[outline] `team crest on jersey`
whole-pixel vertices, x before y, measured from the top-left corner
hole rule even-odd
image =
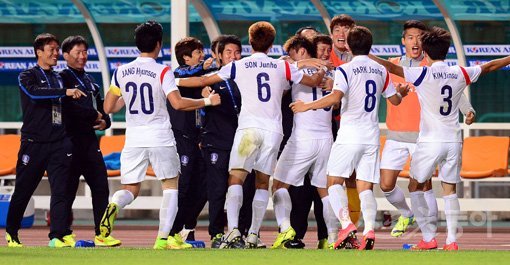
[[[182,156],[181,157],[181,162],[182,166],[187,166],[189,162],[189,157],[184,155]]]
[[[23,154],[22,157],[22,161],[23,165],[27,165],[29,163],[30,157],[29,155],[25,154]]]
[[[211,153],[210,158],[211,164],[216,164],[218,160],[218,154],[216,153]]]

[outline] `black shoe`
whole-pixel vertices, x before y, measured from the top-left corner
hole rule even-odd
[[[289,241],[288,241],[284,243],[284,246],[289,249],[302,249],[306,246],[305,245],[301,239],[294,239]]]
[[[221,242],[221,241],[223,234],[219,233],[221,234],[217,234],[214,238],[211,239],[211,248],[220,248]]]

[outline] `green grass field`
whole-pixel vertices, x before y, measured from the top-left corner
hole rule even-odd
[[[281,264],[297,265],[304,264],[308,265],[341,264],[353,265],[358,264],[368,265],[383,264],[401,264],[405,265],[414,264],[450,265],[457,264],[463,265],[474,264],[478,265],[499,264],[507,264],[510,257],[510,251],[472,251],[444,252],[440,251],[420,252],[378,250],[365,252],[357,251],[294,250],[213,250],[209,249],[193,250],[177,250],[157,251],[150,249],[129,248],[107,249],[51,249],[44,247],[38,247],[15,249],[0,247],[0,264],[12,265],[17,264],[29,265],[34,264],[40,265],[75,264],[94,265],[98,264],[125,265],[130,264],[145,265],[164,264],[181,265],[185,264],[258,265]]]

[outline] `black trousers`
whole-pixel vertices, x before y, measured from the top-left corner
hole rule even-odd
[[[197,141],[189,138],[183,135],[175,134],[177,151],[180,157],[181,163],[181,173],[179,177],[178,192],[178,211],[170,235],[180,232],[183,228],[192,229],[196,227],[198,217],[207,202],[207,184],[205,164],[202,154]]]
[[[306,233],[308,226],[308,215],[310,211],[312,203],[314,204],[314,213],[317,224],[317,236],[319,240],[327,238],[328,236],[327,228],[323,216],[323,205],[320,197],[317,191],[317,188],[311,185],[309,177],[305,175],[304,186],[290,186],[289,191],[292,203],[291,220],[291,226],[295,229],[296,233],[295,239],[303,239]]]
[[[94,132],[90,134],[72,136],[71,140],[73,144],[73,158],[70,178],[68,182],[67,197],[69,200],[68,209],[71,213],[73,203],[76,197],[76,193],[79,185],[79,179],[82,174],[91,191],[95,230],[96,235],[100,235],[99,227],[102,216],[108,204],[109,189],[108,184],[106,167],[103,158],[103,156],[99,148],[99,142]],[[71,219],[69,219],[67,228],[71,234]]]
[[[204,148],[202,151],[206,166],[207,182],[207,197],[209,204],[209,233],[212,239],[217,234],[224,233],[224,229],[226,221],[226,216],[224,208],[228,186],[228,182],[229,174],[228,169],[229,163],[230,151],[226,150],[221,150],[213,148]],[[238,229],[244,234],[246,235],[251,224],[252,206],[252,202],[255,191],[255,178],[253,173],[249,173],[243,186],[243,203],[239,217],[239,225]]]
[[[21,142],[16,169],[16,174],[15,189],[10,202],[7,218],[6,231],[12,235],[17,235],[20,228],[24,212],[30,199],[41,180],[45,171],[47,171],[48,175],[51,192],[50,207],[50,218],[51,220],[49,238],[61,238],[67,234],[66,230],[70,212],[68,207],[67,188],[72,158],[72,144],[69,138],[65,138],[61,140],[49,143],[37,143],[26,140]]]

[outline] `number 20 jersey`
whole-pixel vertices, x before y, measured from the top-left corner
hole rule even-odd
[[[125,103],[126,113],[126,147],[147,147],[170,146],[175,145],[175,139],[171,127],[169,115],[166,107],[167,95],[177,89],[173,74],[170,70],[170,67],[157,63],[154,59],[145,57],[140,57],[127,64],[120,66],[114,73],[111,84],[119,87]]]
[[[393,96],[396,92],[392,82],[390,82],[389,74],[385,68],[368,57],[360,55],[353,58],[351,62],[341,65],[335,72],[334,90],[340,90],[345,94],[342,102],[340,127],[339,129],[336,142],[340,144],[357,144],[380,145],[379,139],[378,110],[380,102],[380,96],[382,95],[386,98]]]
[[[418,142],[462,142],[462,138],[459,123],[459,102],[464,89],[469,84],[476,81],[481,73],[481,69],[479,66],[471,67],[448,66],[445,62],[435,62],[429,67],[404,67],[404,72],[405,80],[414,84],[416,88],[421,108],[420,130]]]
[[[274,132],[283,135],[282,124],[281,103],[284,90],[288,90],[291,87],[289,81],[299,84],[304,74],[294,66],[284,61],[271,58],[265,54],[257,52],[250,56],[237,61],[232,62],[221,68],[218,74],[223,80],[231,79],[237,83],[240,92],[242,105],[239,120],[238,129],[253,128],[258,128]]]

